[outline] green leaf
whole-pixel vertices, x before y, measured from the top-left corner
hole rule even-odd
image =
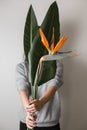
[[[30,50],[30,48],[35,37],[37,32],[38,28],[37,20],[33,9],[31,4],[27,15],[27,16],[25,24],[24,33],[24,51],[27,62],[28,60],[28,54]]]
[[[49,42],[50,44],[51,40],[53,27],[54,27],[54,31],[55,39],[54,37],[55,41],[55,46],[58,40],[59,40],[60,32],[59,16],[57,3],[55,2],[51,4],[50,8],[49,8],[47,13],[44,19],[42,25],[41,23],[41,28],[42,28],[45,35],[46,35],[47,39]],[[43,45],[41,41],[41,39],[39,33],[39,31],[36,35],[36,37],[34,38],[32,46],[29,53],[29,78],[32,86],[34,86],[34,83],[35,79],[38,66],[40,58],[44,55],[48,54],[47,50],[46,49]],[[43,69],[41,74],[40,79],[38,83],[38,85],[40,85],[46,82],[54,77],[56,70],[56,63],[55,61],[51,61],[49,62],[45,62],[43,66]]]
[[[59,16],[59,12],[58,7],[56,2],[57,1],[53,2],[49,8],[49,10],[48,10],[46,15],[41,26],[42,29],[44,33],[50,44],[53,31],[53,26],[54,28],[54,44],[56,45],[59,40],[60,36],[60,27]]]

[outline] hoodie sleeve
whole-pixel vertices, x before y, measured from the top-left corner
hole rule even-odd
[[[25,65],[23,64],[25,63],[21,63],[17,65],[16,68],[16,82],[17,90],[26,89],[30,90],[30,82],[29,84],[28,79],[26,75],[26,69],[27,69]]]

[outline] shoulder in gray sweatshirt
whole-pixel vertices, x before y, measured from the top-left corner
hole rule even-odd
[[[37,98],[40,98],[47,89],[48,88],[52,86],[57,87],[57,92],[56,90],[55,94],[51,100],[47,102],[44,106],[37,114],[37,118],[36,123],[37,121],[37,126],[47,127],[48,126],[52,126],[56,125],[59,121],[60,115],[60,103],[58,91],[59,87],[62,86],[63,82],[63,64],[57,61],[57,65],[55,77],[47,82],[39,86],[38,91]],[[23,62],[19,64],[18,64],[16,68],[16,84],[18,91],[24,89],[28,89],[26,90],[31,91],[31,86],[29,82],[28,81],[28,72],[29,74],[28,68],[28,64],[27,62]],[[25,124],[26,120],[25,122],[26,117],[26,113],[23,107],[22,106],[19,114],[19,117],[20,121],[24,122]]]

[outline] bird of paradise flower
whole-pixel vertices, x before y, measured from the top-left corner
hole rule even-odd
[[[34,81],[36,87],[38,84],[39,78],[41,74],[42,70],[42,66],[44,61],[49,61],[58,60],[59,61],[66,58],[74,56],[78,56],[78,54],[74,53],[69,53],[73,51],[63,52],[62,51],[61,56],[58,52],[60,49],[68,39],[68,37],[62,37],[58,42],[54,48],[54,27],[53,30],[52,39],[52,43],[50,47],[49,44],[49,43],[44,34],[41,28],[39,28],[39,31],[42,43],[47,50],[48,52],[48,54],[41,57],[39,62],[37,71],[35,79],[35,83]]]
[[[62,51],[61,56],[58,52],[60,49],[68,39],[68,37],[62,37],[58,42],[54,48],[54,27],[53,30],[52,38],[52,42],[51,46],[48,45],[50,45],[43,32],[41,28],[39,28],[39,31],[42,43],[47,50],[48,52],[48,54],[43,56],[40,58],[36,74],[34,84],[35,87],[34,92],[34,97],[36,97],[38,89],[37,85],[38,86],[39,79],[41,75],[43,64],[44,61],[52,61],[56,60],[60,61],[60,60],[74,56],[78,56],[78,54],[74,53],[69,53],[73,51],[63,52]]]

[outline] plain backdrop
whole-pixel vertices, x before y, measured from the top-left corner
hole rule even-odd
[[[61,87],[59,91],[61,99],[61,117],[60,122],[61,126],[61,130],[87,130],[87,0],[57,0],[57,1],[59,8],[60,19],[61,31],[61,36],[69,36],[69,39],[62,49],[63,50],[65,51],[70,50],[79,54],[79,55],[80,56],[69,59],[63,61],[64,67],[64,84],[62,88]],[[38,24],[40,25],[48,9],[48,8],[53,1],[54,0],[0,0],[0,130],[18,130],[18,112],[20,108],[20,99],[16,89],[15,78],[15,69],[17,64],[22,61],[23,51],[23,38],[24,26],[26,18],[26,17],[30,4],[32,4],[36,14],[38,20]]]

